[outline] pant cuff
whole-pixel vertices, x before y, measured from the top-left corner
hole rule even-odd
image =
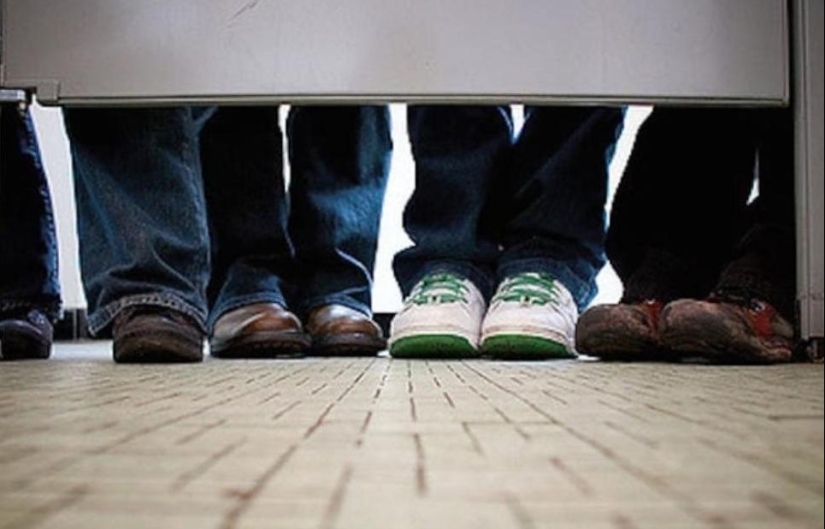
[[[108,329],[114,321],[118,314],[126,308],[138,306],[155,306],[175,310],[189,316],[196,324],[202,332],[206,331],[205,321],[207,316],[205,311],[197,308],[173,294],[165,293],[152,293],[126,296],[93,311],[89,316],[89,331],[94,336],[99,335]]]

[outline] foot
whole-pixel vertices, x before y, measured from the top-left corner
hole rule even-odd
[[[770,304],[757,300],[724,301],[720,300],[679,300],[669,304],[662,310],[660,332],[663,344],[685,357],[696,357],[720,363],[768,363],[787,362],[793,359],[794,331],[791,323],[784,319]]]
[[[434,273],[426,276],[419,281],[405,300],[403,309],[396,315],[391,324],[390,353],[395,357],[426,357],[449,358],[474,357],[478,355],[478,344],[481,322],[485,307],[485,302],[480,292],[471,281],[451,273]]]
[[[216,321],[210,342],[210,351],[213,356],[227,358],[267,358],[300,356],[311,346],[310,336],[303,332],[302,325],[297,317],[280,305],[273,303],[256,303],[232,310],[224,314]]]
[[[574,333],[578,310],[572,296],[566,288],[550,276],[539,273],[524,273],[503,279],[494,295],[482,325],[481,349],[483,353],[498,358],[529,359],[571,358],[576,356],[574,349]]]
[[[332,304],[316,308],[311,311],[308,318],[306,327],[312,339],[312,349],[316,354],[335,356],[360,356],[373,355],[386,348],[386,341],[380,327],[368,316],[347,306]]]
[[[158,306],[135,306],[123,310],[116,318],[113,329],[113,350],[115,363],[174,363],[197,362],[202,360],[203,333],[198,325],[188,316],[178,311]]]
[[[594,306],[581,314],[576,327],[576,348],[579,353],[597,357],[605,360],[636,361],[668,360],[673,358],[673,354],[663,348],[660,340],[658,327],[662,303],[656,300],[649,300],[638,303],[623,303]]]
[[[53,328],[51,322],[41,311],[33,309],[14,313],[0,314],[0,360],[41,359],[49,358],[53,337]]]

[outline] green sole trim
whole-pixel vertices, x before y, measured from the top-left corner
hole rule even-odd
[[[512,335],[498,335],[485,339],[481,346],[482,353],[495,358],[506,359],[517,359],[530,360],[576,358],[575,353],[570,352],[564,344],[549,339],[532,336],[514,334]]]
[[[398,358],[470,358],[479,356],[479,352],[471,342],[461,336],[430,334],[413,336],[399,339],[391,343],[389,351],[392,356]]]

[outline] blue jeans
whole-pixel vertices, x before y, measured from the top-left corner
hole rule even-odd
[[[273,302],[307,311],[314,304],[336,301],[368,311],[371,270],[391,147],[387,130],[388,113],[383,107],[296,109],[290,121],[300,125],[303,120],[318,120],[318,127],[329,134],[362,134],[364,139],[340,138],[328,150],[316,146],[313,135],[295,135],[291,150],[321,149],[327,157],[347,159],[312,169],[293,168],[293,209],[292,213],[283,180],[281,135],[275,107],[223,108],[111,109],[67,109],[65,117],[72,148],[77,191],[82,272],[90,310],[90,330],[101,332],[124,307],[147,304],[172,308],[189,315],[206,330],[226,311],[256,302]],[[335,262],[309,262],[313,266],[329,266],[328,281],[306,294],[300,290],[306,267],[296,256],[315,246],[324,247],[318,251],[341,258]],[[360,214],[351,215],[342,201],[326,199],[325,191],[337,187],[359,195]],[[300,203],[317,204],[321,221],[313,223],[298,220],[297,210]],[[348,222],[356,223],[368,235],[352,244]],[[337,168],[370,167],[365,171],[334,172]]]
[[[488,299],[501,278],[527,271],[545,272],[555,277],[569,290],[582,310],[597,293],[595,277],[605,263],[604,250],[607,171],[623,122],[624,111],[620,108],[552,107],[527,107],[525,126],[515,139],[508,107],[486,106],[415,106],[408,110],[409,135],[416,164],[416,189],[404,214],[404,225],[415,245],[395,256],[394,269],[405,296],[422,276],[434,271],[450,271],[469,278]]]
[[[0,313],[21,310],[38,309],[54,322],[59,316],[61,304],[58,271],[58,255],[54,220],[48,186],[32,121],[28,113],[23,114],[11,104],[0,109]]]
[[[341,304],[371,315],[371,290],[381,213],[390,168],[392,145],[389,108],[385,106],[348,106],[344,107],[293,107],[287,122],[292,183],[290,187],[291,210],[289,228],[295,252],[297,298],[291,303],[303,317],[311,309],[329,304]]]

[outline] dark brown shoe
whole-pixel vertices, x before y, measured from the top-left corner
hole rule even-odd
[[[0,314],[0,360],[45,359],[49,357],[53,338],[53,326],[46,316],[39,310],[23,310],[16,313],[6,313]]]
[[[341,305],[332,304],[314,309],[310,314],[308,319],[307,328],[312,337],[312,346],[315,353],[321,355],[356,356],[374,355],[387,347],[380,327],[366,315],[354,309]]]
[[[188,316],[175,310],[154,306],[137,306],[125,309],[117,316],[113,329],[113,354],[115,362],[122,363],[175,363],[198,362],[203,359],[203,342],[204,334],[199,326]]]
[[[673,354],[662,347],[658,332],[659,320],[662,303],[654,299],[638,303],[624,303],[595,306],[584,312],[579,318],[576,328],[576,348],[579,353],[607,360],[624,361],[642,361],[673,360]]]
[[[735,302],[688,300],[679,300],[669,304],[662,310],[660,335],[664,344],[685,357],[693,357],[723,363],[770,363],[787,362],[793,360],[794,340],[793,326],[770,305],[758,300]]]
[[[222,315],[215,324],[210,343],[211,354],[216,357],[229,358],[256,358],[293,357],[302,355],[311,345],[310,337],[303,332],[301,324],[296,316],[278,304],[272,303],[256,303],[233,310]]]

